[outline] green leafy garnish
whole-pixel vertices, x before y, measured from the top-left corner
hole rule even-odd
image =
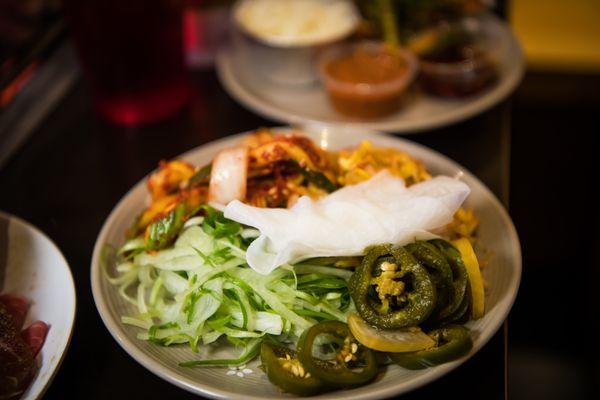
[[[249,340],[243,352],[238,358],[234,359],[201,360],[182,362],[178,365],[185,367],[210,366],[236,366],[245,364],[256,357],[260,353],[260,349],[263,339],[261,338],[255,338]]]
[[[238,235],[242,229],[241,225],[237,222],[225,218],[223,213],[207,205],[202,207],[202,209],[206,215],[202,227],[206,233],[217,238],[228,237]]]
[[[286,163],[289,168],[300,173],[308,182],[312,183],[318,187],[330,193],[338,189],[338,186],[329,180],[323,173],[316,171],[311,170],[307,168],[302,167],[298,162],[293,160],[286,161]]]
[[[156,250],[164,248],[172,242],[183,226],[185,221],[185,214],[186,208],[185,204],[181,203],[165,216],[152,223],[149,227],[150,231],[146,247],[147,250]]]
[[[207,184],[209,183],[212,169],[212,164],[208,164],[197,171],[189,180],[189,185],[192,186],[198,185]]]

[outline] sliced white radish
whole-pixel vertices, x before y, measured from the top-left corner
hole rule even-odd
[[[220,204],[226,205],[233,200],[243,200],[246,194],[248,161],[248,149],[245,147],[234,147],[236,148],[226,149],[219,152],[213,161],[209,186],[208,201]]]
[[[383,243],[393,243],[399,247],[418,240],[429,240],[436,236],[428,232],[450,223],[456,211],[470,192],[469,187],[464,183],[449,177],[439,176],[406,188],[403,180],[384,170],[368,180],[355,185],[347,186],[317,200],[304,195],[289,209],[271,209],[254,207],[235,200],[227,205],[224,216],[228,218],[259,230],[261,234],[248,248],[246,256],[249,266],[257,272],[266,275],[279,266],[288,263],[295,263],[308,258],[332,256],[362,256],[366,247]]]

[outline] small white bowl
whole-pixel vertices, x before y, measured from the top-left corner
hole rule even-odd
[[[339,42],[351,35],[356,29],[360,20],[358,11],[352,2],[348,2],[348,20],[340,29],[319,37],[296,38],[290,37],[283,38],[257,34],[243,24],[239,15],[242,7],[253,0],[240,0],[232,8],[232,38],[233,46],[239,57],[237,61],[274,82],[285,85],[309,85],[315,83],[318,79],[316,68],[316,57],[320,49],[328,45]]]

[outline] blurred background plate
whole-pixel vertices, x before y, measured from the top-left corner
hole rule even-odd
[[[232,47],[223,48],[217,58],[216,68],[221,82],[228,93],[235,99],[251,110],[265,117],[281,122],[296,124],[305,121],[314,121],[340,124],[369,129],[401,133],[412,133],[444,126],[464,120],[480,113],[500,102],[513,92],[522,79],[525,64],[523,55],[518,42],[508,26],[498,18],[492,15],[486,15],[480,19],[484,29],[497,36],[502,50],[499,69],[499,78],[495,85],[479,94],[462,99],[443,99],[431,97],[415,90],[401,110],[387,117],[369,121],[361,121],[347,117],[335,111],[329,102],[325,89],[321,85],[303,86],[284,85],[276,83],[255,72]]]
[[[44,321],[50,327],[44,344],[38,356],[39,368],[27,391],[22,395],[21,400],[31,400],[41,398],[58,370],[68,346],[72,333],[75,316],[76,301],[74,284],[69,266],[58,248],[47,236],[30,224],[16,217],[0,211],[0,227],[6,227],[8,241],[5,265],[0,264],[0,293],[17,295],[31,301],[31,306],[27,315],[25,326],[37,320]]]
[[[227,374],[228,368],[186,368],[178,366],[179,362],[215,356],[213,351],[208,356],[207,348],[201,345],[198,353],[193,353],[188,346],[163,347],[137,338],[138,328],[121,324],[121,316],[136,314],[136,309],[119,295],[117,288],[110,285],[104,276],[102,257],[104,246],[119,247],[123,243],[125,230],[144,207],[148,198],[145,178],[131,189],[115,207],[101,229],[94,248],[91,270],[92,287],[95,303],[106,326],[116,340],[134,359],[160,377],[180,387],[197,394],[215,398],[269,399],[282,397],[281,393],[258,367],[260,362],[256,360],[246,366],[253,372],[242,377]],[[334,150],[359,144],[363,140],[369,140],[378,145],[399,148],[423,161],[433,174],[445,174],[451,176],[461,176],[472,190],[466,205],[472,208],[481,221],[478,234],[480,248],[490,255],[489,262],[482,271],[489,288],[486,299],[486,315],[479,320],[470,322],[466,325],[473,330],[474,347],[469,357],[483,347],[504,322],[516,297],[521,275],[521,256],[519,240],[511,219],[496,197],[476,177],[454,162],[442,155],[423,146],[401,139],[374,132],[367,132],[350,127],[344,128],[315,124],[305,126],[306,134],[322,147]],[[377,382],[354,389],[329,393],[316,397],[321,398],[367,399],[387,397],[403,393],[428,383],[446,374],[469,358],[465,358],[426,370],[412,371],[391,365]],[[215,141],[196,148],[178,157],[196,165],[209,163],[218,151],[236,145],[246,133]],[[217,355],[229,358],[233,356],[228,349]],[[107,266],[111,275],[115,275],[114,266]],[[280,132],[289,132],[290,128],[281,128]]]

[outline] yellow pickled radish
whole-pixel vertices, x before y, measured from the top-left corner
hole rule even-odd
[[[387,330],[380,330],[371,326],[356,314],[350,314],[348,318],[348,324],[351,331],[355,338],[366,347],[376,350],[386,352],[394,352],[396,353],[417,351],[429,348],[435,346],[435,341],[417,327],[411,327],[403,329]]]
[[[472,315],[473,319],[479,319],[484,315],[485,301],[484,284],[476,254],[475,253],[470,242],[465,238],[454,240],[452,243],[459,251],[460,253],[467,271],[472,299]]]

